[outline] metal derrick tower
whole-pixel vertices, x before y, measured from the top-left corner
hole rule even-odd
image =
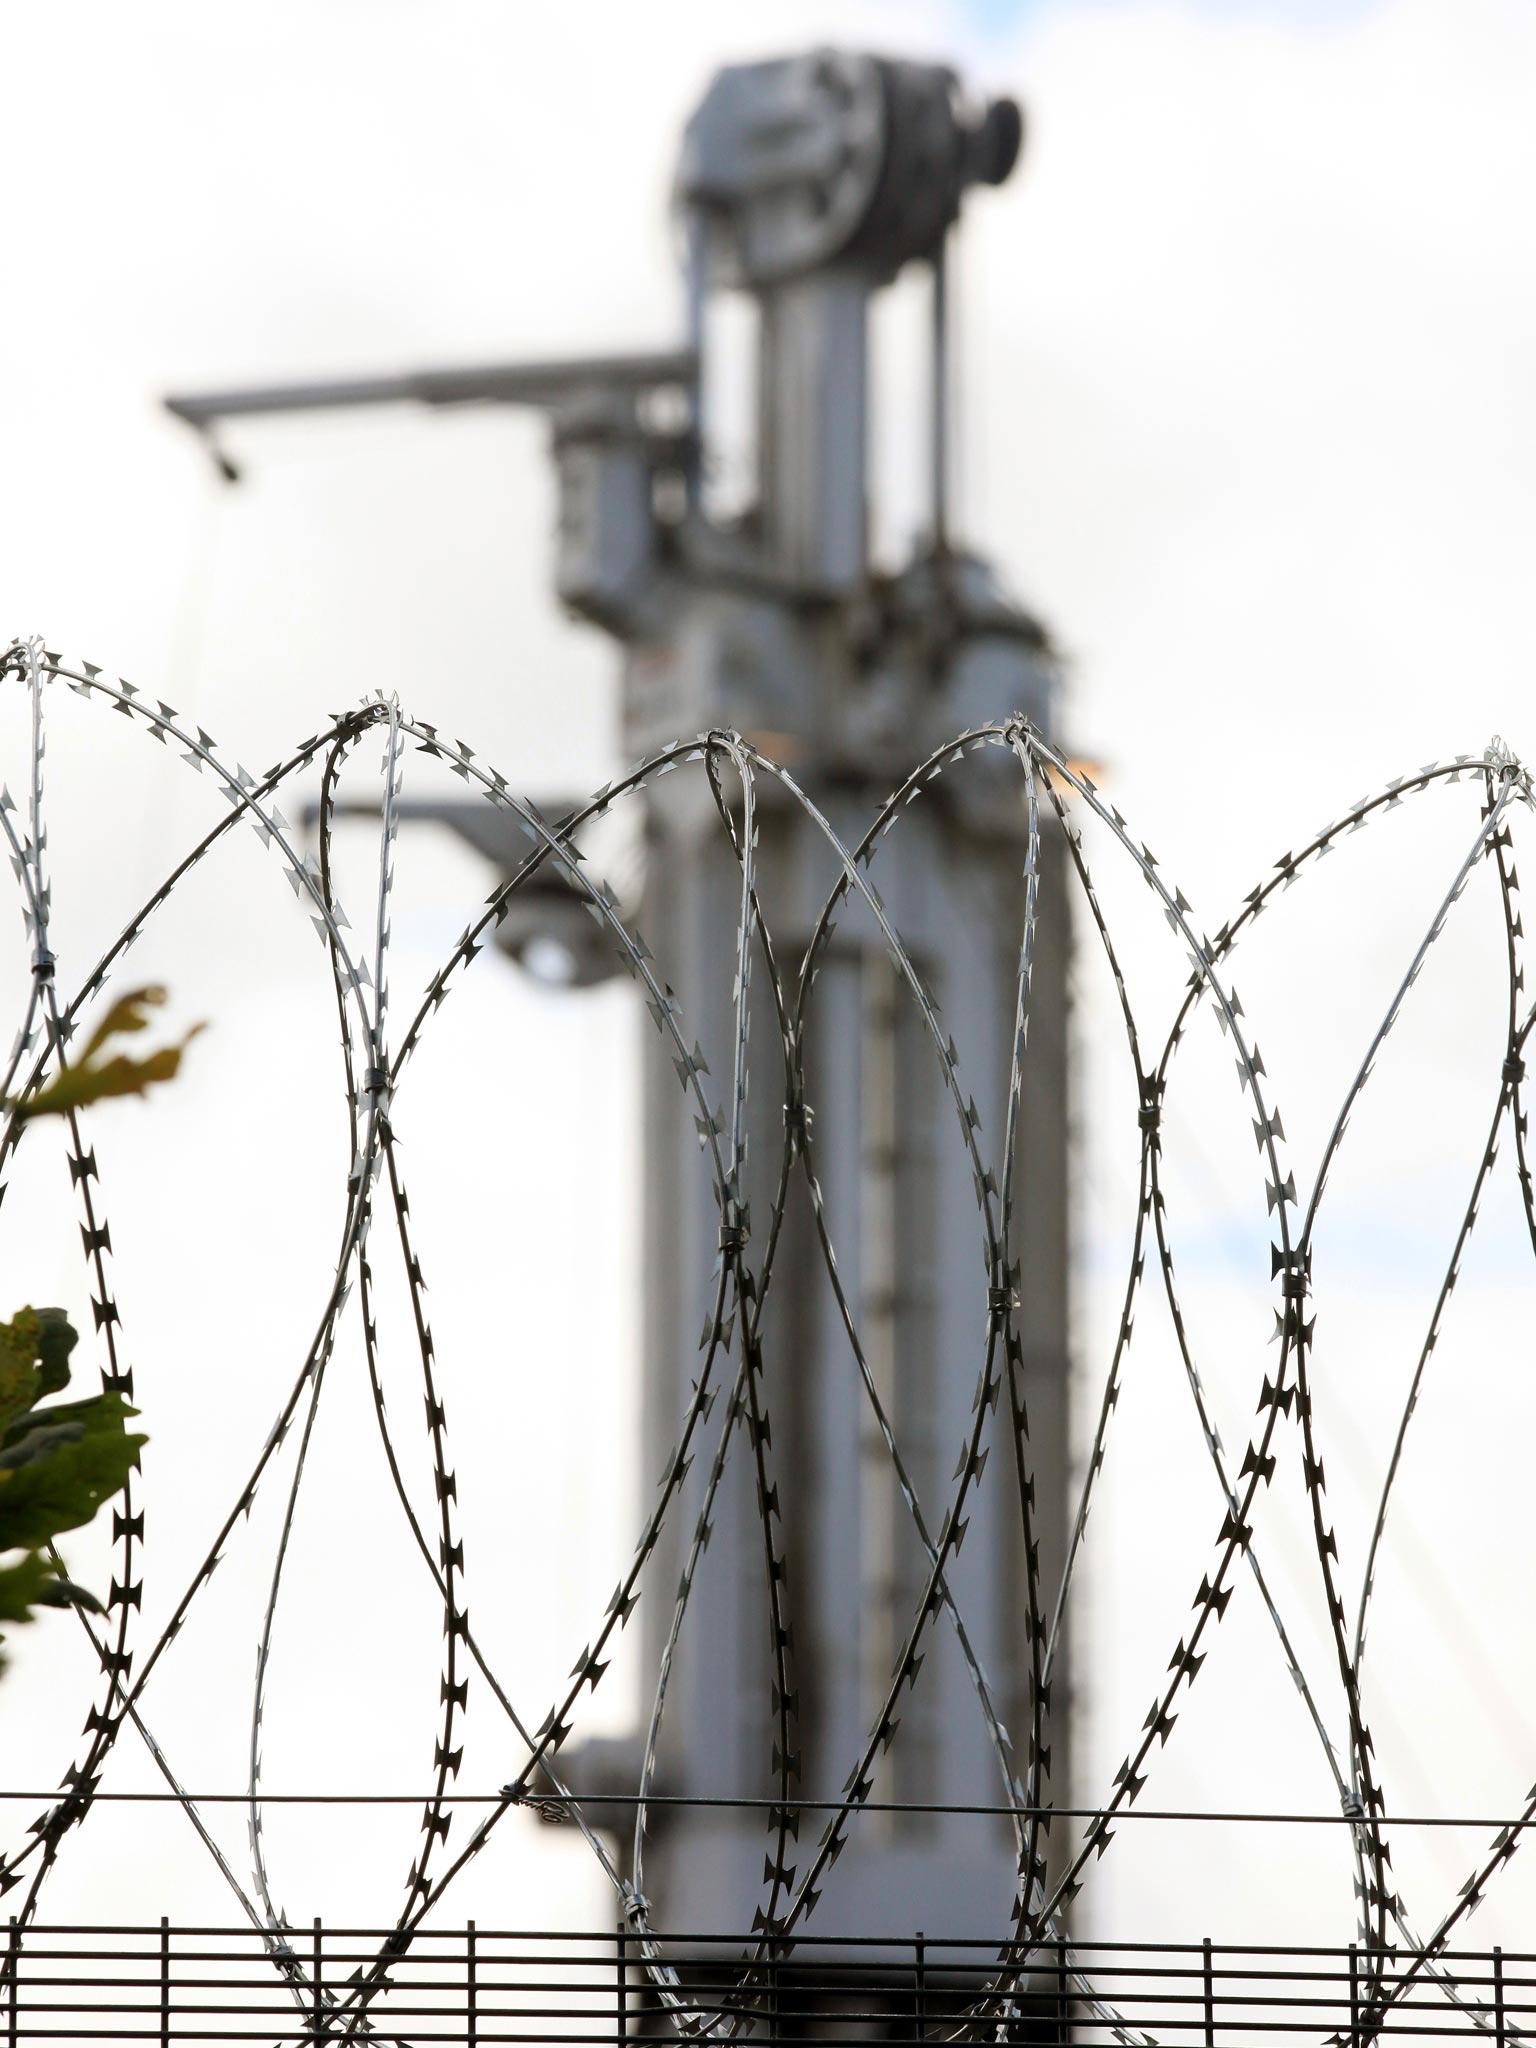
[[[463,370],[168,401],[203,430],[232,415],[399,401],[531,403],[549,412],[560,491],[556,581],[563,602],[621,643],[623,744],[635,757],[680,733],[734,728],[787,767],[849,846],[858,844],[880,802],[924,754],[966,726],[1022,712],[1052,736],[1054,673],[1044,632],[950,534],[947,243],[968,188],[1006,179],[1019,152],[1021,117],[1009,101],[973,107],[944,67],[821,51],[718,73],[685,133],[676,194],[687,248],[687,344],[672,354]],[[919,1496],[941,1497],[968,1418],[981,1325],[971,1165],[945,1126],[941,1076],[872,917],[845,911],[813,992],[818,1031],[806,1081],[819,1185],[838,1224],[841,1287]],[[920,1588],[920,1560],[803,1202],[788,1214],[763,1370],[784,1516],[802,1795],[834,1798],[871,1722]],[[1013,1028],[1028,827],[1018,783],[978,757],[913,806],[875,864],[880,895],[952,1031],[983,1128],[1000,1127]],[[1056,846],[1046,838],[1022,1111],[1019,1306],[1046,1585],[1065,1539],[1068,1369],[1066,905]],[[725,1485],[660,1723],[655,1790],[675,1797],[772,1796],[773,1722],[760,1538],[745,1461]],[[1001,1930],[1017,1886],[1012,1840],[1001,1821],[912,1811],[861,1816],[813,1923],[819,1935]],[[644,1480],[653,1479],[688,1401],[711,1283],[709,1195],[668,1063],[643,1069]],[[646,795],[644,882],[636,917],[704,1048],[728,1044],[741,881],[705,792],[662,784]],[[930,277],[927,390],[930,527],[901,565],[877,567],[870,552],[870,319],[873,300],[911,263]],[[745,1928],[762,1891],[763,1814],[687,1804],[655,1810],[645,1880],[655,1924],[697,1932]],[[888,1800],[913,1806],[996,1802],[998,1779],[966,1672],[939,1628],[888,1760]],[[1025,1720],[1024,1561],[1016,1514],[998,1484],[981,1488],[949,1581],[1010,1726]],[[707,308],[717,292],[744,294],[756,324],[756,490],[730,518],[712,512],[702,488],[712,375]],[[836,872],[804,811],[762,789],[757,886],[785,967],[809,939]],[[571,892],[555,881],[513,911],[500,942],[531,961],[534,940],[558,942],[577,983],[614,967]],[[657,1670],[706,1461],[698,1459],[642,1607],[646,1671]],[[640,1739],[562,1750],[562,1771],[579,1791],[634,1792]],[[785,1104],[772,1090],[773,1016],[755,1016],[751,1128],[781,1139]],[[1067,1783],[1067,1685],[1053,1689],[1055,1785]],[[769,1207],[751,1160],[775,1158],[767,1141],[749,1149],[744,1209]],[[471,836],[511,870],[520,850],[488,844],[482,815]]]

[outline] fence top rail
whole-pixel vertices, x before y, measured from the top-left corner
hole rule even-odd
[[[465,1947],[472,1936],[483,1958],[487,1943],[516,1948],[515,1960],[537,1960],[535,1949],[552,1950],[551,1958],[593,1949],[608,1960],[621,1941],[637,1963],[646,1951],[716,1951],[722,1964],[735,1962],[739,1951],[756,1949],[761,1935],[749,1932],[638,1931],[621,1925],[582,1929],[516,1928],[467,1921],[450,1926],[418,1926],[408,1930],[323,1920],[269,1928],[160,1920],[137,1922],[36,1922],[23,1926],[12,1918],[8,1932],[0,1922],[0,1947],[12,1944],[31,1956],[121,1957],[121,1947],[62,1951],[42,1946],[62,1939],[144,1943],[147,1955],[166,1940],[229,1943],[237,1955],[286,1949],[301,1959],[318,1935],[333,1957],[338,1943],[366,1944],[368,1956],[396,1964],[410,1959],[411,1952],[436,1943]],[[961,1968],[938,1951],[963,1953],[987,1963],[1003,1954],[1011,1964],[1094,1958],[1188,1958],[1193,1974],[1202,1970],[1207,1957],[1220,1960],[1223,1976],[1274,1975],[1266,1969],[1244,1971],[1241,1959],[1338,1965],[1395,1974],[1420,1968],[1479,1963],[1502,1968],[1506,1984],[1517,1982],[1508,1972],[1536,1964],[1536,1949],[1486,1948],[1281,1944],[1238,1939],[1142,1942],[1041,1935],[1026,1942],[918,1929],[863,1935],[794,1933],[780,1938],[777,1960],[788,1962],[857,1953],[922,1950],[934,1970]]]

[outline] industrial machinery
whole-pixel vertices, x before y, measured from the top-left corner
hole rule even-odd
[[[1055,726],[1055,671],[1046,634],[953,534],[948,502],[950,365],[946,248],[968,191],[1005,180],[1019,155],[1023,122],[1011,100],[976,106],[945,67],[825,50],[722,70],[687,127],[675,192],[686,247],[687,341],[675,353],[465,370],[169,399],[170,410],[208,434],[235,416],[404,401],[535,405],[548,413],[561,496],[555,579],[563,602],[623,646],[623,747],[635,758],[677,734],[733,728],[785,767],[849,844],[857,844],[879,803],[925,753],[966,726],[1022,713],[1049,737]],[[817,1046],[806,1089],[824,1198],[840,1214],[841,1280],[918,1492],[942,1494],[971,1403],[978,1338],[971,1167],[941,1126],[943,1082],[874,920],[852,908],[842,919],[817,977]],[[775,1451],[795,1503],[785,1518],[802,1796],[834,1798],[891,1673],[922,1565],[803,1211],[789,1214],[765,1356]],[[818,1936],[907,1936],[941,1905],[946,1928],[1003,1932],[1020,1883],[1004,1821],[921,1809],[996,1802],[997,1776],[966,1671],[939,1629],[891,1755],[890,1810],[861,1816],[814,1922]],[[1013,1033],[1028,831],[1019,781],[978,757],[912,809],[878,865],[879,891],[960,1045],[982,1124],[1000,1122]],[[1064,1544],[1068,1369],[1066,915],[1058,842],[1045,835],[1019,1162],[1023,1220],[1017,1286],[1045,1583],[1055,1583]],[[762,1545],[744,1477],[724,1487],[695,1601],[693,1647],[672,1668],[653,1788],[679,1800],[770,1795],[770,1667],[761,1619]],[[686,1407],[709,1288],[709,1198],[666,1061],[645,1069],[644,1472],[649,1483]],[[647,794],[639,924],[706,1046],[727,1042],[740,880],[697,783],[679,798],[664,781]],[[911,264],[929,277],[928,389],[911,410],[928,435],[929,525],[905,562],[877,566],[870,549],[870,317],[874,298]],[[656,1924],[704,1934],[747,1927],[761,1890],[762,1813],[683,1804],[653,1808],[645,1887]],[[1029,1712],[1022,1541],[1001,1487],[982,1488],[950,1583],[1008,1721]],[[728,517],[707,503],[712,376],[707,311],[717,293],[740,294],[756,315],[756,490]],[[835,875],[803,810],[762,792],[757,877],[777,943],[803,946]],[[520,958],[558,944],[571,982],[593,981],[617,964],[571,890],[551,871],[538,892],[520,891],[499,941]],[[637,1737],[562,1750],[561,1772],[579,1792],[634,1793],[643,1746]],[[1069,1686],[1060,1670],[1050,1700],[1056,1798],[1068,1775]],[[509,873],[523,852],[480,806],[474,841]],[[641,1608],[652,1672],[670,1621],[665,1592]],[[758,1089],[751,1116],[781,1135],[787,1104]],[[675,1582],[684,1532],[655,1565],[658,1587]],[[749,1160],[743,1217],[770,1207]]]

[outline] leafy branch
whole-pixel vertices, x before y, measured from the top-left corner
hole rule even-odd
[[[205,1028],[201,1023],[192,1026],[179,1043],[162,1047],[142,1057],[108,1049],[114,1039],[149,1029],[150,1011],[166,1003],[166,989],[151,985],[123,993],[109,1008],[86,1043],[78,1059],[35,1095],[15,1101],[11,1106],[18,1120],[62,1114],[106,1098],[146,1094],[151,1086],[175,1078],[186,1046]]]
[[[53,1401],[68,1386],[77,1334],[60,1308],[25,1308],[0,1327],[0,1624],[25,1623],[42,1607],[72,1605],[102,1612],[100,1601],[64,1576],[53,1545],[58,1535],[86,1524],[126,1482],[147,1439],[126,1426],[137,1413],[115,1390],[76,1401]],[[123,993],[104,1013],[76,1060],[36,1094],[4,1105],[17,1120],[64,1115],[104,1099],[144,1094],[177,1074],[185,1048],[203,1027],[195,1024],[180,1041],[139,1056],[121,1049],[116,1041],[148,1030],[152,1011],[166,1002],[164,988],[149,986]]]
[[[100,1611],[99,1601],[64,1577],[48,1551],[57,1535],[91,1521],[102,1502],[118,1492],[135,1466],[145,1437],[126,1429],[135,1412],[117,1392],[103,1392],[83,1400],[42,1405],[68,1386],[76,1333],[60,1308],[26,1308],[0,1326],[0,1557],[19,1552],[14,1562],[0,1562],[0,1623],[26,1622],[38,1606],[82,1605]]]

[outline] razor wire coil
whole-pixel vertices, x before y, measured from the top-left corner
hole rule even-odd
[[[657,1933],[644,1891],[645,1830],[670,1673],[729,1460],[746,1455],[757,1505],[772,1661],[773,1798],[763,1804],[770,1845],[749,1961],[782,1960],[805,1933],[855,1816],[879,1809],[877,1773],[939,1622],[951,1629],[986,1724],[1003,1788],[997,1809],[1012,1821],[1018,1878],[1009,1927],[972,2009],[946,2021],[946,2038],[980,2038],[1015,2016],[1043,1952],[1066,1941],[1072,1997],[1123,2044],[1138,2039],[1067,1942],[1064,1917],[1153,1775],[1246,1565],[1331,1773],[1356,1872],[1364,2026],[1377,2031],[1421,1976],[1485,2032],[1489,2021],[1441,1959],[1536,1817],[1536,1792],[1509,1818],[1426,1934],[1416,1934],[1390,1872],[1389,1810],[1366,1717],[1365,1640],[1377,1562],[1402,1451],[1456,1280],[1508,1127],[1526,1228],[1536,1250],[1524,1083],[1536,1005],[1526,1005],[1511,818],[1534,803],[1531,775],[1502,743],[1392,781],[1282,859],[1211,938],[1116,807],[1023,718],[976,726],[922,760],[850,845],[789,771],[740,734],[717,730],[664,747],[554,825],[474,753],[381,694],[334,719],[260,776],[228,763],[206,731],[132,685],[29,640],[0,656],[0,685],[27,693],[29,744],[23,800],[0,792],[0,824],[17,878],[33,972],[0,1091],[11,1105],[0,1139],[2,1176],[26,1128],[17,1111],[65,1066],[77,1022],[180,882],[239,824],[270,848],[324,948],[341,1033],[351,1148],[332,1283],[297,1373],[233,1504],[157,1636],[137,1644],[143,1515],[134,1481],[113,1508],[114,1574],[103,1622],[81,1615],[101,1670],[83,1749],[25,1843],[0,1862],[0,1894],[15,1894],[19,1926],[35,1921],[50,1869],[95,1805],[104,1760],[130,1724],[299,2003],[322,2002],[327,2034],[362,2034],[401,1954],[508,1812],[529,1805],[572,1822],[609,1882],[659,2004],[688,2039],[751,2038],[753,2014],[703,2014]],[[531,1726],[470,1629],[445,1397],[392,1116],[406,1068],[438,1011],[533,878],[550,870],[586,905],[644,997],[695,1121],[713,1191],[719,1242],[697,1379],[635,1553],[560,1692]],[[270,1646],[307,1459],[345,1304],[356,1291],[373,1408],[396,1499],[444,1617],[443,1671],[431,1775],[396,1927],[343,1991],[308,1979],[264,1854],[261,1735]],[[1481,868],[1491,869],[1505,936],[1506,1031],[1489,1131],[1396,1432],[1352,1616],[1329,1510],[1312,1386],[1312,1253],[1327,1180],[1373,1065],[1456,906]],[[942,1513],[921,1501],[861,1343],[857,1312],[839,1276],[806,1076],[815,978],[839,916],[851,908],[873,922],[936,1058],[976,1191],[987,1311],[971,1421]],[[1139,1183],[1122,1306],[1059,1583],[1042,1584],[1024,1384],[1015,1170],[1046,830],[1057,833],[1115,990],[1138,1103]],[[836,1801],[798,1798],[790,1608],[763,1336],[790,1189],[802,1185],[850,1356],[924,1560],[925,1578],[881,1702]],[[1049,1874],[1044,1854],[1047,1706],[1086,1522],[1099,1484],[1149,1266],[1162,1290],[1204,1445],[1225,1506],[1212,1557],[1144,1724],[1073,1851]],[[1416,794],[1465,781],[1483,800],[1463,856],[1350,1084],[1310,1186],[1299,1189],[1276,1096],[1227,970],[1233,949],[1270,903],[1339,843]],[[874,881],[875,855],[910,801],[978,750],[1004,755],[1019,776],[1028,819],[1002,1156],[988,1160],[956,1045]],[[1163,1106],[1176,1053],[1199,1006],[1210,1008],[1232,1050],[1273,1228],[1276,1358],[1236,1471],[1214,1423],[1179,1294],[1165,1192]],[[230,810],[176,863],[71,994],[63,991],[51,933],[44,790],[47,691],[60,684],[166,746],[223,793]],[[268,1588],[249,1721],[250,1883],[227,1860],[143,1717],[145,1689],[293,1432],[297,1437]],[[739,884],[730,1045],[714,1076],[677,999],[615,892],[589,872],[577,835],[661,775],[700,772]],[[446,766],[478,799],[515,819],[528,843],[525,857],[460,936],[398,1034],[389,1017],[390,915],[406,750]],[[707,1469],[654,1681],[626,1876],[596,1814],[562,1778],[558,1758],[641,1596],[643,1577],[698,1458]],[[1006,1439],[1026,1563],[1027,1725],[1016,1745],[970,1637],[949,1573],[996,1439]],[[1330,1725],[1320,1678],[1304,1670],[1253,1541],[1253,1511],[1286,1452],[1281,1423],[1292,1422],[1333,1645],[1342,1732]],[[1077,818],[1088,815],[1150,889],[1189,971],[1181,1004],[1161,1042],[1135,1008]],[[779,958],[757,886],[758,792],[770,788],[811,822],[838,870],[799,963]],[[379,1371],[376,1222],[404,1272],[423,1391],[435,1514],[424,1520],[406,1489]],[[385,786],[371,917],[354,929],[337,899],[332,858],[338,787],[353,755],[380,748]],[[767,1222],[746,1205],[749,997],[760,981],[772,1007],[786,1113]],[[110,1270],[110,1230],[82,1113],[66,1129],[105,1386],[132,1396]],[[520,1745],[517,1766],[460,1848],[447,1849],[471,1678],[484,1682]],[[304,851],[276,801],[300,776],[321,773],[317,856]],[[816,1813],[820,1831],[798,1850],[801,1817]]]

